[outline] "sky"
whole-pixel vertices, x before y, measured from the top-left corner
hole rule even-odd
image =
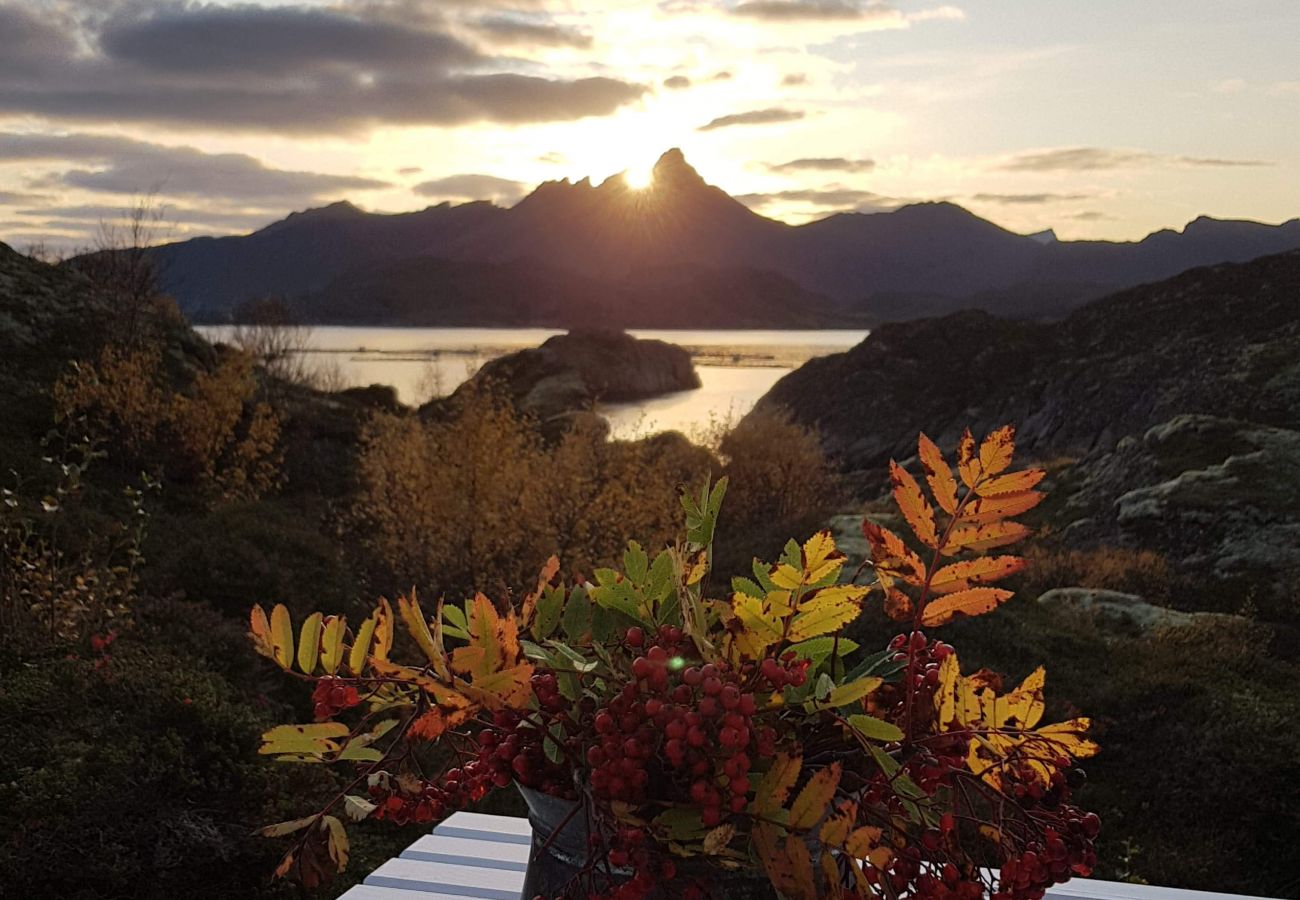
[[[175,0],[0,0],[0,239],[16,247],[66,250],[91,245],[97,230],[144,196],[162,212],[159,239],[246,232],[302,209],[346,198],[366,209],[388,213],[480,198],[510,206],[543,180],[625,176],[639,184],[662,151],[678,146],[704,177],[763,214],[798,223],[844,211],[876,212],[923,200],[950,200],[1017,232],[1054,228],[1059,237],[1130,240],[1207,215],[1277,223],[1300,215],[1300,7],[1292,0],[666,0],[655,3],[573,0],[314,0],[198,3]]]

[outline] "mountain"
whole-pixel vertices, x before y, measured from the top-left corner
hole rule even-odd
[[[950,202],[918,203],[885,213],[842,213],[796,227],[763,217],[701,178],[677,149],[659,158],[650,188],[633,190],[620,175],[594,186],[589,180],[546,182],[509,210],[483,202],[437,206],[405,214],[369,214],[346,202],[298,213],[247,236],[193,239],[156,248],[166,284],[192,318],[222,321],[243,301],[273,294],[290,297],[306,320],[403,324],[585,325],[591,316],[608,326],[746,327],[849,326],[978,308],[1000,315],[1051,318],[1114,290],[1172,276],[1193,266],[1238,261],[1300,247],[1300,219],[1277,226],[1199,218],[1181,232],[1159,231],[1138,242],[1060,241],[1049,233],[1026,236],[1006,230]]]

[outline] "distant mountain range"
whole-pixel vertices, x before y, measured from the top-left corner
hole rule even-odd
[[[359,324],[674,327],[848,327],[978,308],[1001,316],[1056,318],[1088,300],[1202,265],[1245,260],[1300,247],[1300,218],[1278,226],[1201,217],[1180,231],[1160,230],[1137,242],[1059,241],[1049,232],[1029,236],[1012,233],[950,202],[920,203],[889,212],[837,214],[798,227],[763,217],[700,177],[678,150],[670,150],[656,163],[652,187],[634,191],[617,175],[596,186],[587,180],[546,182],[509,210],[484,202],[441,205],[406,214],[369,214],[346,202],[293,214],[248,236],[192,239],[155,249],[168,288],[195,321],[226,321],[243,300],[282,295],[309,321]]]

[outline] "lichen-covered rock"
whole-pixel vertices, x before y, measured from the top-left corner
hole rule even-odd
[[[1241,617],[1216,613],[1184,612],[1148,603],[1140,596],[1116,591],[1078,587],[1067,587],[1049,590],[1039,596],[1037,602],[1046,607],[1086,614],[1100,627],[1127,632],[1144,633],[1158,629],[1186,627],[1209,621],[1224,624],[1244,625],[1248,621]]]

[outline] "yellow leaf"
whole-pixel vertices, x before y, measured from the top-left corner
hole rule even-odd
[[[348,669],[351,674],[358,675],[363,671],[375,634],[378,621],[377,611],[364,620],[354,639],[348,658]]]
[[[440,597],[433,620],[432,641],[434,651],[432,657],[432,664],[436,675],[443,680],[451,680],[451,674],[448,665],[444,639],[444,601]]]
[[[1019,515],[1037,506],[1045,496],[1043,492],[1027,490],[1020,492],[986,496],[982,495],[968,503],[962,511],[961,522],[968,524],[981,524]]]
[[[1100,750],[1096,743],[1086,738],[1090,725],[1090,720],[1084,716],[1039,728],[1034,733],[1039,738],[1045,740],[1064,754],[1081,759],[1093,756]]]
[[[957,687],[960,676],[957,656],[955,652],[950,654],[939,664],[939,681],[934,694],[934,701],[938,716],[938,723],[941,729],[946,728],[954,719],[956,711],[956,701]]]
[[[832,690],[827,700],[822,705],[834,708],[845,706],[860,700],[873,691],[883,683],[883,679],[879,677],[869,676],[838,686]]]
[[[376,618],[374,644],[372,655],[382,660],[387,660],[393,642],[395,621],[391,606],[386,598],[381,598],[374,614]]]
[[[896,621],[903,621],[912,617],[912,603],[907,594],[895,588],[888,588],[884,603],[884,611],[892,619]]]
[[[854,830],[848,837],[845,843],[845,849],[848,854],[857,859],[865,859],[879,844],[883,833],[881,828],[870,826],[863,826]]]
[[[685,576],[685,585],[691,586],[696,584],[703,580],[708,571],[708,556],[706,552],[700,551],[687,561]]]
[[[892,459],[889,466],[894,499],[906,521],[921,542],[930,547],[936,547],[938,543],[933,510],[913,477]]]
[[[322,826],[328,830],[328,840],[327,845],[329,855],[339,872],[344,871],[348,861],[349,843],[343,823],[336,816],[326,815],[323,820]]]
[[[797,781],[802,768],[802,757],[780,752],[773,758],[771,766],[761,779],[755,790],[755,798],[750,805],[750,809],[756,816],[773,812],[783,807],[789,792]]]
[[[791,900],[818,900],[818,892],[813,876],[813,868],[809,848],[802,840],[793,835],[787,837],[785,843],[786,856],[790,860],[793,879],[792,890],[789,894]]]
[[[270,633],[273,655],[273,659],[283,668],[287,670],[292,666],[293,658],[294,640],[289,612],[283,604],[277,604],[272,611],[270,623]]]
[[[811,900],[811,860],[807,860],[806,872],[801,869],[803,860],[794,858],[788,841],[782,842],[774,827],[766,823],[761,823],[753,830],[753,841],[756,854],[773,887],[784,897],[797,900],[807,897]],[[807,856],[806,846],[803,855]]]
[[[783,632],[783,621],[772,613],[763,600],[743,594],[737,594],[733,597],[732,608],[733,612],[742,625],[742,629],[732,634],[733,644],[743,657],[751,660],[760,658],[768,647],[781,640]]]
[[[836,856],[828,852],[822,852],[819,864],[825,881],[826,891],[824,895],[829,900],[842,900],[844,893]]]
[[[427,620],[413,591],[410,597],[400,596],[398,602],[399,612],[409,632],[416,641],[430,663],[436,662],[436,651]]]
[[[938,594],[953,593],[1000,580],[1024,569],[1028,563],[1024,558],[1013,556],[999,556],[995,557],[982,557],[956,562],[943,567],[935,572],[930,583],[931,591]]]
[[[250,628],[248,635],[252,641],[257,653],[271,659],[275,659],[275,653],[271,635],[271,628],[265,610],[259,605],[255,605],[250,612]]]
[[[439,705],[446,709],[457,709],[471,706],[471,700],[459,689],[463,684],[454,686],[427,674],[420,669],[398,665],[390,661],[372,657],[371,666],[377,676],[417,687],[425,692]]]
[[[799,611],[790,622],[786,635],[787,640],[794,643],[834,631],[857,618],[861,612],[861,603],[867,592],[868,588],[854,585],[836,585],[816,591],[811,597],[800,604]]]
[[[976,491],[982,498],[986,498],[1027,492],[1038,484],[1045,477],[1046,473],[1043,469],[1031,469],[1005,475],[985,481],[978,486]]]
[[[1007,425],[990,433],[981,444],[979,450],[979,459],[982,477],[991,477],[1003,472],[1010,466],[1014,453],[1015,426]]]
[[[922,626],[931,627],[944,624],[956,618],[976,616],[990,611],[1014,595],[1011,591],[997,588],[977,587],[934,598],[927,603],[922,614]]]
[[[951,515],[955,513],[957,508],[957,485],[950,468],[941,451],[928,436],[921,432],[919,439],[919,455],[928,482],[940,508]]]
[[[841,766],[838,761],[815,773],[791,803],[789,824],[791,828],[803,830],[811,828],[824,814],[832,799],[839,784],[841,776]]]
[[[839,847],[844,845],[857,814],[857,801],[846,799],[836,806],[835,810],[823,823],[819,833],[819,839],[822,844],[834,847]]]
[[[346,628],[346,622],[344,616],[331,616],[326,621],[321,646],[321,664],[325,672],[332,675],[336,673],[342,660],[343,644]]]
[[[1029,528],[1015,521],[1000,520],[983,525],[959,524],[952,529],[942,551],[946,555],[955,555],[963,550],[979,552],[1018,542],[1026,537],[1031,533]]]
[[[533,664],[526,662],[521,662],[516,665],[490,674],[477,676],[467,685],[462,685],[462,690],[473,699],[477,700],[489,709],[521,709],[527,707],[531,693],[530,680],[534,670]]]
[[[303,829],[316,821],[317,816],[313,815],[298,819],[265,826],[257,830],[257,834],[266,837],[282,837]]]
[[[556,555],[552,555],[540,572],[535,590],[526,596],[521,606],[520,618],[522,623],[526,626],[532,622],[538,600],[559,571],[560,561]]]
[[[841,569],[845,558],[837,549],[830,530],[822,530],[810,537],[804,544],[802,550],[805,584],[816,584]]]
[[[335,739],[347,736],[349,732],[348,726],[339,722],[323,722],[303,725],[285,725],[277,726],[263,733],[262,738],[263,743],[258,752],[263,755],[298,754],[323,754],[337,751],[341,746]]]
[[[1044,701],[1045,669],[1040,665],[1021,684],[1016,690],[1002,698],[998,703],[996,720],[998,727],[1011,727],[1025,730],[1034,728],[1041,719],[1044,709]]]
[[[491,709],[520,708],[526,705],[531,694],[529,682],[533,669],[532,664],[521,660],[521,650],[518,638],[518,624],[513,615],[499,616],[491,601],[479,592],[471,606],[468,624],[471,638],[470,645],[455,649],[452,656],[452,670],[470,676],[470,685],[463,688],[467,694]]]
[[[321,632],[323,617],[322,613],[316,612],[303,621],[300,629],[297,653],[298,664],[303,673],[310,675],[314,673],[319,659]]]
[[[972,489],[979,479],[981,469],[974,439],[969,428],[967,428],[960,439],[958,449],[958,472],[964,484]]]

